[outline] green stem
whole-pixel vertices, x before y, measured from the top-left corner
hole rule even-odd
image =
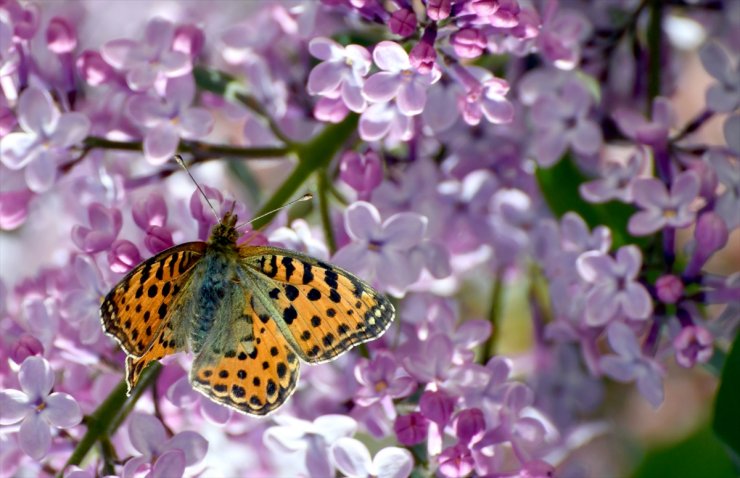
[[[327,165],[346,141],[356,130],[358,119],[357,114],[350,114],[345,120],[340,123],[328,126],[310,142],[295,146],[295,152],[299,158],[299,162],[289,176],[277,190],[263,205],[255,215],[259,216],[282,206],[293,196],[298,189],[311,175],[316,170]],[[272,215],[268,215],[253,222],[255,229],[259,229],[270,221]]]
[[[496,273],[491,294],[491,299],[488,318],[492,326],[492,330],[488,340],[485,344],[483,350],[483,358],[482,363],[485,364],[493,357],[495,345],[498,337],[500,326],[502,304],[503,292],[503,273],[500,268]]]
[[[196,159],[224,156],[229,156],[247,159],[274,158],[281,158],[291,153],[291,149],[286,147],[261,147],[257,148],[247,147],[242,147],[219,144],[211,144],[194,141],[180,140],[177,151],[180,153],[188,153],[193,155]],[[141,152],[143,148],[142,141],[116,141],[94,136],[90,136],[84,140],[84,149],[90,149],[97,148]]]
[[[649,20],[649,24],[647,32],[648,50],[648,78],[647,91],[648,111],[651,111],[653,99],[660,95],[661,75],[662,24],[663,8],[664,0],[650,0]]]
[[[131,398],[126,396],[127,387],[126,381],[122,380],[99,407],[90,415],[86,417],[87,431],[73,451],[66,463],[56,476],[60,478],[68,467],[74,465],[80,465],[94,445],[100,440],[112,435],[126,418],[145,389],[154,383],[161,369],[159,362],[146,368],[142,374]]]
[[[329,182],[325,170],[322,169],[317,171],[317,192],[320,215],[323,229],[328,248],[331,255],[336,251],[336,242],[331,221],[329,205],[327,194],[329,187]]]

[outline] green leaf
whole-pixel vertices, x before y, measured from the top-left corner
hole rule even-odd
[[[722,445],[707,425],[685,439],[670,446],[648,451],[632,478],[662,478],[666,477],[699,478],[709,477],[716,478],[733,478],[737,476],[733,469],[733,465]]]
[[[721,381],[716,398],[714,411],[713,428],[718,437],[734,452],[736,456],[740,457],[740,333],[735,339],[729,354],[726,358],[722,371]]]
[[[618,248],[626,244],[634,244],[645,246],[648,242],[646,238],[638,238],[631,235],[627,230],[627,223],[636,210],[633,206],[617,201],[612,201],[601,204],[593,204],[586,201],[580,195],[579,186],[589,179],[576,167],[569,153],[562,157],[560,161],[549,168],[538,168],[535,174],[545,200],[553,214],[559,218],[570,211],[578,213],[591,228],[601,225],[607,226],[612,231],[613,247]]]

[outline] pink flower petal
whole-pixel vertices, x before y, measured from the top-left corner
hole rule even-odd
[[[373,51],[373,60],[380,69],[391,72],[396,72],[411,69],[411,64],[407,53],[401,46],[394,42],[388,41],[383,41],[378,43]]]
[[[367,99],[373,102],[385,103],[394,98],[399,92],[403,84],[397,73],[380,72],[371,76],[366,80],[362,90]]]
[[[310,94],[317,95],[323,95],[329,92],[336,90],[342,80],[344,68],[341,64],[333,62],[322,62],[312,69],[309,75],[307,86],[307,90]]]
[[[156,127],[148,132],[144,141],[144,150],[145,156],[150,163],[154,165],[160,165],[166,163],[176,151],[179,143],[179,136],[177,131],[174,126],[168,123],[164,123]]]
[[[41,460],[48,452],[51,446],[51,436],[48,424],[43,420],[39,414],[33,413],[27,416],[23,421],[20,428],[18,437],[20,448],[28,455],[36,460]]]
[[[51,132],[59,120],[60,114],[48,91],[39,88],[32,85],[20,95],[18,106],[18,120],[22,128],[27,132],[32,132],[41,135]]]
[[[355,240],[368,240],[379,239],[381,232],[380,224],[381,220],[380,215],[376,208],[367,202],[359,201],[349,206],[345,212],[345,226],[350,237]]]
[[[0,140],[0,161],[10,169],[15,170],[21,169],[34,160],[39,153],[39,139],[36,135],[19,132],[15,132],[7,135]]]

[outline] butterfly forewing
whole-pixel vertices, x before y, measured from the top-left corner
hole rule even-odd
[[[193,267],[204,254],[207,244],[203,242],[192,242],[176,246],[160,253],[145,261],[131,271],[109,293],[102,302],[100,312],[104,331],[116,338],[126,353],[136,357],[143,355],[160,335],[160,328],[171,311],[173,303],[183,291]]]
[[[253,279],[254,285],[255,302],[264,306],[267,313],[275,319],[278,328],[303,360],[310,363],[317,363],[330,360],[356,345],[380,337],[394,318],[394,308],[390,302],[352,274],[339,268],[295,252],[271,247],[242,247],[239,252],[244,265]]]

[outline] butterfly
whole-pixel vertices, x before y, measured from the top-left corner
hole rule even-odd
[[[144,261],[128,273],[102,300],[100,312],[104,330],[116,339],[126,354],[126,372],[129,395],[147,364],[188,348],[195,354],[188,380],[194,388],[216,402],[250,415],[266,415],[283,405],[297,386],[300,361],[315,364],[331,360],[358,344],[376,339],[384,333],[394,318],[394,307],[386,298],[349,272],[301,253],[275,247],[238,245],[237,216],[228,211],[213,229],[207,242],[190,242],[172,247]]]

